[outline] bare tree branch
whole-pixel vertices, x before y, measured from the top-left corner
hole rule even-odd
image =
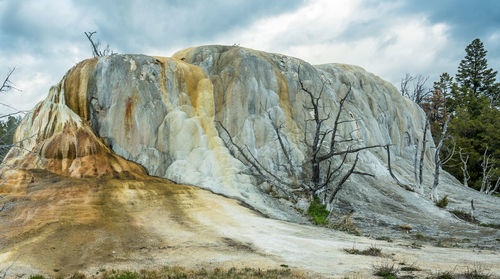
[[[329,201],[329,203],[333,203],[332,202],[338,193],[342,188],[344,184],[351,175],[353,173],[358,161],[359,157],[359,153],[356,153],[356,157],[354,162],[352,166],[348,172],[346,173],[338,184],[335,190],[331,195]]]
[[[426,86],[429,77],[420,75],[413,76],[407,72],[401,80],[400,85],[400,91],[402,95],[408,98],[413,101],[420,106],[421,106],[424,101],[431,93],[431,92]],[[410,88],[412,83],[413,83],[413,88]]]
[[[108,44],[104,50],[101,50],[100,45],[100,41],[96,40],[96,41],[91,37],[97,33],[96,31],[91,31],[93,32],[84,32],[91,45],[91,46],[93,57],[101,57],[113,54],[115,53],[109,48],[109,46]]]

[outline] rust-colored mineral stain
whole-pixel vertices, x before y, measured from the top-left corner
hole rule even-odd
[[[125,108],[125,130],[127,134],[133,127],[133,121],[132,117],[134,102],[133,98],[129,97],[128,96],[126,101]]]

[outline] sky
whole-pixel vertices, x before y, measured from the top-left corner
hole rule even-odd
[[[144,0],[123,0],[119,1],[87,0],[76,1],[64,0],[0,0],[0,77],[2,81],[10,68],[17,68],[10,79],[20,91],[12,91],[0,96],[0,102],[22,110],[29,110],[46,96],[51,86],[59,82],[67,70],[80,61],[92,56],[90,45],[84,34],[85,31],[96,31],[95,37],[104,45],[108,44],[114,52],[166,56],[188,47],[212,44],[238,45],[245,47],[297,57],[313,64],[342,63],[358,65],[398,86],[401,78],[407,73],[429,76],[429,88],[443,71],[455,75],[459,63],[465,54],[465,48],[474,38],[480,38],[488,52],[487,58],[490,68],[500,70],[500,0],[387,0],[383,1],[363,0],[171,0],[164,1]],[[4,113],[10,109],[0,104],[0,113]]]

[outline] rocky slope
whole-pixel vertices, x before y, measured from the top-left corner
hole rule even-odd
[[[2,169],[2,175],[9,183],[0,188],[3,194],[24,196],[36,191],[30,187],[32,172],[40,169],[66,177],[75,183],[89,179],[89,183],[103,186],[81,189],[93,198],[116,194],[106,192],[109,177],[123,181],[135,179],[149,185],[153,176],[167,178],[177,183],[193,185],[239,200],[270,217],[302,223],[308,222],[301,212],[310,204],[310,196],[299,193],[291,197],[248,174],[249,164],[229,143],[229,134],[236,145],[248,151],[267,169],[279,176],[284,176],[283,162],[287,159],[307,176],[306,160],[311,153],[303,139],[312,135],[307,119],[311,116],[310,99],[302,87],[321,96],[320,108],[322,117],[333,115],[339,110],[340,100],[350,91],[342,111],[338,139],[355,139],[341,144],[342,148],[391,144],[393,171],[404,184],[413,184],[413,163],[416,141],[423,136],[424,113],[411,101],[402,97],[391,84],[355,66],[332,64],[314,66],[295,58],[233,46],[203,46],[180,51],[170,58],[135,55],[114,55],[82,61],[70,70],[56,86],[52,87],[47,98],[39,104],[24,119],[14,135],[21,148],[11,149],[3,163],[18,170]],[[374,177],[352,175],[329,208],[334,213],[329,216],[333,223],[349,212],[362,231],[375,235],[400,235],[400,225],[410,225],[413,231],[432,236],[475,240],[469,245],[498,246],[499,231],[464,222],[445,210],[437,208],[427,196],[432,182],[432,146],[429,142],[424,161],[425,194],[421,195],[398,186],[388,173],[386,152],[382,147],[359,152],[358,171],[372,173]],[[450,198],[450,208],[468,211],[471,198],[475,201],[477,218],[484,223],[500,224],[500,204],[497,198],[482,195],[461,185],[449,174],[443,173],[438,191],[441,196],[447,194]],[[63,202],[65,190],[51,187],[50,180],[42,183],[52,194],[37,196],[35,204],[50,196],[56,202],[61,197],[60,212],[72,202]],[[146,198],[134,194],[114,206],[119,208]],[[41,228],[26,226],[25,236],[37,236]],[[285,159],[275,128],[280,125],[281,141],[290,157]],[[36,223],[42,227],[56,222],[49,217]],[[34,204],[31,208],[14,208],[25,215],[37,208]],[[154,201],[164,194],[157,190],[149,190]],[[354,156],[347,156],[345,168],[353,164]],[[325,127],[332,127],[335,121],[331,117],[325,121]],[[194,203],[187,198],[173,203]],[[108,223],[99,221],[95,228]],[[172,210],[159,206],[156,210]]]

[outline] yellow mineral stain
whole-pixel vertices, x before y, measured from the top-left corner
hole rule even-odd
[[[270,59],[260,52],[252,50],[249,50],[253,53],[260,58],[267,61],[273,69],[278,85],[279,91],[277,92],[279,97],[279,105],[285,116],[285,120],[286,124],[285,127],[288,131],[287,135],[288,134],[290,138],[295,144],[299,144],[299,129],[296,123],[293,118],[293,112],[292,105],[290,104],[288,83],[286,78]]]
[[[161,68],[161,73],[160,82],[161,80],[160,88],[162,92],[163,97],[169,111],[173,111],[173,107],[168,96],[166,85],[167,80],[166,75],[165,69],[168,58],[154,56],[155,60],[156,58],[159,63]]]
[[[215,115],[213,87],[212,83],[202,68],[185,62],[176,58],[154,57],[162,63],[162,89],[165,102],[171,107],[167,93],[166,88],[165,64],[169,61],[174,62],[176,66],[175,73],[179,88],[183,89],[181,93],[185,93],[188,98],[186,99],[180,96],[180,107],[184,108],[189,106],[193,108],[193,112],[185,111],[190,117],[196,117],[199,121],[204,133],[207,137],[209,149],[216,153],[216,158],[227,184],[230,184],[230,171],[231,167],[229,163],[229,158],[227,153],[222,151],[223,146],[215,126]]]
[[[137,68],[135,61],[136,60],[130,59],[130,65],[131,63],[130,68],[131,71],[135,71]]]

